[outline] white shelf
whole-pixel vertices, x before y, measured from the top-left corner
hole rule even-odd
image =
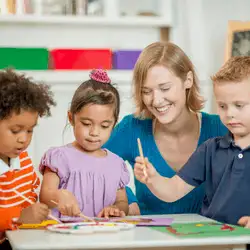
[[[28,24],[50,25],[52,24],[57,25],[61,24],[66,25],[86,25],[117,26],[152,27],[172,27],[171,21],[164,18],[158,17],[145,17],[141,16],[131,17],[121,17],[109,18],[105,17],[83,16],[82,17],[76,16],[49,16],[27,15],[0,15],[0,23],[7,23],[9,24],[14,23],[15,25]]]
[[[32,78],[37,81],[43,81],[47,83],[63,84],[68,83],[75,83],[79,84],[84,81],[90,78],[89,77],[90,70],[70,70],[72,71],[67,70],[63,71],[64,70],[57,70],[35,71],[28,71],[20,70],[22,71],[18,71],[18,73],[23,73],[27,76]],[[132,80],[132,71],[128,70],[109,70],[107,72],[109,76],[113,82],[119,84],[119,82],[131,82]]]

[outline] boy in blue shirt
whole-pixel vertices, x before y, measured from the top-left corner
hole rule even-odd
[[[249,193],[250,189],[250,183],[249,179],[250,175],[250,57],[234,57],[228,60],[224,66],[212,78],[217,107],[220,118],[223,123],[230,131],[226,136],[210,139],[201,145],[193,154],[188,161],[178,173],[173,178],[166,178],[159,175],[153,166],[148,160],[137,156],[134,172],[137,179],[146,184],[153,194],[159,198],[167,202],[173,202],[183,197],[196,187],[205,182],[205,197],[203,201],[201,213],[202,215],[221,222],[233,224],[239,224],[246,227],[250,227],[250,197]],[[146,168],[146,176],[144,173]]]

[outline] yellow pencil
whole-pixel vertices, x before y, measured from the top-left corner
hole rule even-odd
[[[138,147],[140,155],[140,156],[143,160],[144,164],[144,167],[143,172],[145,177],[147,177],[146,166],[145,158],[144,157],[142,147],[141,142],[139,138],[137,138]]]

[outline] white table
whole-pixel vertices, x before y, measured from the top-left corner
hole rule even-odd
[[[241,250],[246,249],[246,244],[250,242],[250,236],[223,237],[188,239],[182,239],[174,237],[165,233],[160,232],[144,227],[138,227],[132,230],[115,233],[84,235],[66,235],[54,233],[43,230],[28,230],[8,231],[7,235],[14,250],[71,250],[104,249],[144,249],[150,250],[157,249],[159,250],[164,249],[171,250],[176,249],[195,250],[200,249],[204,250],[213,249],[228,249]],[[166,215],[162,217],[174,218],[174,223],[197,222],[211,221],[209,219],[193,214],[183,214],[181,215]]]

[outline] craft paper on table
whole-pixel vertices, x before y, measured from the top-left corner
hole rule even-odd
[[[39,224],[23,224],[18,227],[20,229],[45,229],[47,226],[52,225],[58,224],[58,222],[54,220],[46,220]]]
[[[111,218],[111,221],[117,222],[121,222],[134,224],[137,226],[170,226],[173,221],[173,219],[171,218],[158,218],[150,217],[144,218],[146,217],[141,218],[137,217],[139,218]]]
[[[185,238],[189,238],[216,237],[230,237],[234,236],[249,235],[250,237],[250,229],[243,228],[243,227],[226,224],[221,223],[217,222],[206,222],[202,223],[188,223],[172,224],[171,226],[167,227],[154,227],[151,229],[156,230],[165,233],[171,234],[177,237]]]
[[[173,221],[173,219],[171,218],[162,218],[152,217],[148,216],[150,217],[142,217],[144,218],[136,217],[132,218],[120,217],[113,217],[108,219],[104,218],[93,218],[97,221],[102,222],[108,222],[125,223],[132,224],[138,226],[170,226]],[[60,219],[64,222],[83,222],[85,221],[81,218],[74,218],[70,217],[72,218],[62,218]]]

